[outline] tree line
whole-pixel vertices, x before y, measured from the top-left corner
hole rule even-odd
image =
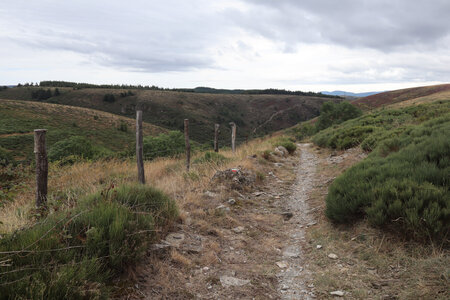
[[[54,92],[53,93],[51,89],[44,90],[46,89],[40,88],[41,89],[33,90],[31,94],[32,99],[42,100],[46,100],[54,96],[59,96],[60,94],[60,92],[58,88],[55,88]]]
[[[149,90],[172,91],[182,92],[199,93],[224,94],[237,94],[260,95],[288,95],[307,96],[329,98],[342,98],[339,96],[329,95],[313,92],[293,91],[282,89],[275,89],[271,88],[267,89],[253,89],[249,90],[239,89],[218,89],[207,87],[185,88],[164,88],[153,85],[132,85],[118,84],[114,85],[106,84],[97,84],[81,83],[62,81],[41,81],[39,85],[43,87],[67,87],[75,89],[95,88],[116,89],[136,89]]]

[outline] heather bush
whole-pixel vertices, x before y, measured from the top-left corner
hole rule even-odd
[[[177,216],[178,212],[174,201],[160,191],[148,186],[140,185],[130,185],[112,189],[108,189],[79,200],[77,206],[72,209],[53,213],[32,226],[4,236],[0,240],[0,260],[3,264],[0,279],[0,299],[75,299],[108,298],[109,284],[113,278],[121,273],[126,267],[134,263],[144,255],[149,243],[153,242],[157,236],[156,232],[167,229]]]

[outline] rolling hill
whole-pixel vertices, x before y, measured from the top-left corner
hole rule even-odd
[[[48,102],[100,110],[128,117],[134,118],[136,107],[140,107],[144,111],[143,116],[144,121],[169,129],[179,130],[183,128],[183,120],[187,118],[190,122],[191,137],[198,142],[212,142],[215,122],[221,124],[220,144],[228,143],[230,131],[229,122],[234,122],[238,125],[237,141],[241,142],[249,138],[262,135],[295,125],[300,122],[318,116],[321,105],[327,101],[342,101],[342,99],[293,95],[263,95],[241,94],[216,94],[136,89],[130,90],[97,88],[78,89],[59,87],[60,94],[47,99]],[[33,91],[39,90],[39,87],[16,87],[0,91],[0,98],[8,99],[31,100]],[[114,100],[109,102],[103,101],[106,94],[114,95]],[[50,88],[53,92],[56,88]]]
[[[0,146],[10,152],[18,160],[29,160],[33,154],[33,129],[48,128],[47,141],[48,148],[54,143],[71,136],[83,136],[88,138],[98,145],[110,150],[119,151],[125,150],[131,146],[135,140],[135,120],[105,112],[91,109],[55,104],[26,101],[0,99]],[[144,135],[154,135],[167,131],[164,129],[144,122]]]
[[[443,84],[441,85],[427,86],[404,89],[385,92],[361,98],[354,101],[352,103],[357,105],[364,109],[371,109],[383,106],[392,105],[394,104],[398,106],[416,104],[441,100],[445,100],[450,98],[450,84]]]

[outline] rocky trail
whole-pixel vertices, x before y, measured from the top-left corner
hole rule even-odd
[[[298,168],[296,181],[292,187],[292,193],[287,202],[279,204],[287,206],[288,211],[292,213],[292,217],[285,226],[285,233],[287,236],[286,245],[282,252],[283,259],[285,263],[286,269],[282,269],[279,275],[279,291],[283,299],[309,299],[315,296],[312,290],[313,285],[307,283],[310,279],[307,262],[304,258],[303,253],[305,246],[305,227],[315,225],[314,217],[308,213],[310,210],[307,201],[309,195],[315,182],[316,167],[318,158],[310,150],[310,144],[301,144],[300,147],[301,154]]]
[[[199,205],[201,210],[194,206],[187,212],[187,216],[176,232],[170,233],[160,244],[154,245],[146,263],[136,271],[136,282],[126,298],[155,299],[310,299],[317,298],[308,263],[303,254],[307,251],[316,251],[316,245],[310,245],[305,238],[306,229],[317,224],[314,215],[314,208],[309,207],[308,200],[313,189],[325,179],[316,175],[316,170],[321,158],[314,153],[315,150],[311,144],[299,144],[297,154],[278,159],[264,167],[266,174],[263,184],[256,185],[250,189],[235,189],[231,191],[214,186],[203,193],[203,200]]]

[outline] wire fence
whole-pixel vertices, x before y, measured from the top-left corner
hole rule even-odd
[[[53,239],[52,235],[57,231],[60,232],[61,228],[89,210],[84,210],[71,217],[65,217],[58,221],[49,229],[34,241],[25,246],[20,249],[0,252],[0,277],[10,274],[23,272],[23,277],[7,282],[0,282],[0,286],[10,285],[20,281],[29,279],[33,275],[33,271],[41,269],[50,269],[67,265],[74,265],[82,263],[84,261],[63,264],[55,262],[48,264],[39,264],[20,266],[14,266],[12,261],[17,261],[18,258],[23,259],[29,256],[36,255],[43,253],[53,253],[59,251],[76,251],[87,247],[83,244],[69,244],[65,247],[60,247],[48,249],[39,249],[39,245],[49,239]],[[204,125],[200,126],[195,123],[190,125],[189,134],[194,144],[193,150],[207,150],[214,151],[214,147],[215,133],[213,124],[210,129],[206,130]],[[149,149],[144,148],[144,160],[150,160],[156,157],[183,155],[185,151],[184,144],[180,143],[175,145],[168,144],[165,149]],[[231,126],[220,126],[220,133],[217,140],[220,148],[231,148],[232,144],[232,131]],[[239,131],[239,126],[237,129],[235,139],[236,145],[240,145],[249,141],[253,136],[241,135]],[[127,233],[130,235],[136,235],[156,230],[142,230],[137,232]],[[46,218],[44,218],[34,224],[35,225],[45,222]],[[101,244],[111,243],[111,240],[104,240]],[[94,259],[105,259],[110,256],[103,256]],[[199,143],[195,143],[196,139],[207,142]]]

